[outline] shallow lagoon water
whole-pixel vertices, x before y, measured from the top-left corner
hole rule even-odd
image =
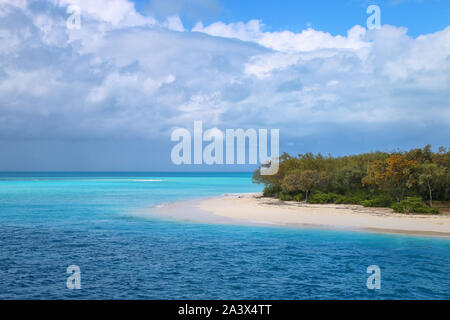
[[[228,174],[146,173],[29,173],[25,174],[1,173],[0,178],[0,299],[297,299],[450,299],[450,239],[316,229],[209,224],[167,220],[134,214],[142,209],[169,202],[218,195],[225,193],[258,192],[262,186],[251,184],[251,174],[243,173]],[[81,268],[81,290],[66,289],[66,267],[75,264]],[[381,269],[381,290],[368,290],[366,267],[377,264]]]

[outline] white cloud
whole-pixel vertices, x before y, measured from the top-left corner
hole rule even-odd
[[[411,39],[404,28],[384,26],[379,30],[369,31],[359,26],[352,27],[345,36],[333,36],[328,33],[310,28],[299,32],[265,32],[261,22],[255,20],[245,23],[224,24],[219,22],[206,26],[199,24],[191,32],[184,29],[181,19],[175,16],[161,22],[137,13],[132,4],[125,0],[104,1],[56,0],[52,2],[35,2],[32,10],[24,3],[0,2],[0,95],[0,137],[111,138],[127,136],[165,139],[170,128],[177,126],[190,126],[194,120],[203,120],[206,127],[233,128],[263,127],[282,128],[282,137],[314,136],[334,126],[343,126],[350,131],[359,128],[383,131],[386,126],[407,126],[412,129],[433,123],[428,130],[438,130],[449,123],[450,79],[450,28]],[[78,4],[84,13],[81,30],[69,30],[64,26],[67,15],[64,8],[70,3]]]
[[[280,51],[294,52],[303,51],[310,51],[327,48],[330,49],[359,49],[370,46],[370,43],[364,40],[366,29],[357,25],[348,31],[347,38],[339,35],[333,36],[328,33],[309,28],[299,33],[295,33],[290,31],[274,32],[264,32],[262,23],[258,20],[252,20],[246,23],[241,22],[235,23],[225,24],[221,22],[217,22],[205,27],[200,21],[193,29],[193,31],[202,32],[210,35],[229,38],[235,38],[244,41],[248,41],[255,42],[265,47]]]
[[[177,16],[169,16],[164,24],[169,30],[170,30],[182,32],[184,31],[184,27],[182,22],[180,18]]]
[[[113,26],[136,26],[148,24],[155,24],[155,19],[147,18],[136,12],[134,4],[126,0],[94,0],[96,1],[88,0],[52,0],[62,7],[67,7],[70,5],[75,5],[79,7],[83,15],[87,14],[102,22],[110,23]]]
[[[141,94],[149,96],[155,93],[162,85],[172,83],[176,78],[170,74],[162,79],[158,80],[153,79],[144,74],[131,73],[127,74],[113,73],[108,75],[100,86],[91,89],[87,97],[87,102],[97,103],[102,102],[109,97],[116,96],[123,101],[120,102],[125,105],[130,103],[135,95],[140,93]]]

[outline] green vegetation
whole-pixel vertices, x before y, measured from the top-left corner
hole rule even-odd
[[[376,196],[371,199],[362,201],[361,204],[366,207],[390,207],[394,201],[393,200],[389,195],[380,195]]]
[[[429,145],[421,149],[415,149],[405,152],[376,152],[335,158],[331,156],[315,155],[311,153],[299,154],[296,158],[284,153],[280,158],[279,172],[275,175],[261,176],[258,169],[254,174],[253,181],[265,184],[264,196],[277,198],[287,201],[304,201],[311,203],[361,204],[367,207],[392,207],[396,212],[411,213],[439,213],[439,209],[433,208],[433,200],[449,201],[450,149],[440,147],[438,152],[432,152]]]
[[[427,213],[436,214],[440,211],[436,208],[429,207],[425,205],[420,197],[407,197],[407,199],[399,202],[398,203],[394,203],[393,202],[392,207],[396,212],[407,213]]]

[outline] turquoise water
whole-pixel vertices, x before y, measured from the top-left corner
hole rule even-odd
[[[220,174],[69,173],[0,173],[0,299],[263,299],[450,299],[450,241],[446,239],[353,232],[287,228],[204,224],[170,221],[133,215],[138,210],[167,202],[228,193],[260,191],[262,186],[251,184],[251,175],[246,173]],[[81,270],[81,290],[66,289],[66,267],[77,264]],[[381,290],[368,290],[366,267],[377,264],[381,269]]]

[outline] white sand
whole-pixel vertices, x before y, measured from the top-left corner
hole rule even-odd
[[[201,210],[210,212],[217,216],[233,219],[245,220],[251,222],[281,225],[306,225],[327,228],[338,228],[361,229],[382,232],[433,235],[450,236],[450,216],[399,214],[388,208],[368,208],[358,205],[318,205],[290,202],[285,202],[270,198],[263,198],[253,195],[235,195],[230,196],[207,199],[200,202],[198,206]]]
[[[286,202],[271,198],[263,198],[258,194],[233,194],[220,197],[171,203],[153,208],[149,211],[143,212],[144,216],[155,215],[161,217],[189,222],[253,225],[272,225],[296,227],[306,226],[316,228],[342,229],[366,231],[450,237],[450,215],[416,215],[395,213],[391,208],[368,208],[358,205],[318,205],[293,202]]]

